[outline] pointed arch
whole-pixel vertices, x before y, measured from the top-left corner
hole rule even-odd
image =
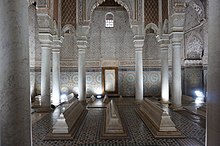
[[[125,9],[128,13],[129,18],[130,22],[131,25],[132,23],[131,24],[132,19],[132,11],[128,4],[126,4],[126,2],[121,1],[123,0],[113,0],[116,2],[124,8],[125,8]],[[96,8],[104,2],[106,1],[104,0],[96,0],[96,2],[89,7],[89,11],[90,9],[89,13],[88,17],[90,17],[88,19],[90,20],[93,13]]]

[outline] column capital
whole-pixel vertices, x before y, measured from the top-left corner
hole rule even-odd
[[[171,32],[169,36],[172,43],[173,43],[177,42],[175,43],[180,42],[181,42],[184,37],[184,32],[172,32],[172,34]]]
[[[54,35],[53,38],[53,47],[56,48],[60,48],[62,46],[63,40],[64,39],[61,35],[61,37],[58,37],[58,35]]]
[[[173,7],[174,12],[171,16],[170,21],[171,27],[170,27],[172,32],[176,32],[183,31],[184,26],[185,22],[185,13],[186,3],[182,2],[176,2]]]
[[[141,50],[142,50],[144,43],[144,35],[136,35],[133,37],[134,47],[137,48],[141,48]]]
[[[159,44],[161,49],[166,48],[168,49],[168,45],[170,44],[170,39],[168,34],[164,34],[162,35],[157,37],[157,40]]]
[[[81,36],[77,38],[77,45],[78,49],[86,49],[88,45],[87,37],[85,36]]]
[[[39,40],[42,47],[45,46],[51,46],[53,41],[53,36],[49,33],[39,33]]]

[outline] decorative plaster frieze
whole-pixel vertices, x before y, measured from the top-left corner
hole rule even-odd
[[[101,65],[100,61],[86,61],[86,67],[100,67],[100,63]]]
[[[202,60],[185,60],[184,62],[184,66],[202,66],[203,62]]]
[[[119,65],[119,64],[118,60],[101,60],[101,66],[104,67],[118,67]]]
[[[119,61],[119,66],[134,66],[135,64],[135,60],[133,59],[131,60],[123,60]]]
[[[61,60],[60,62],[60,66],[63,67],[78,67],[78,61],[70,60]]]
[[[156,67],[161,66],[161,60],[143,60],[143,66]]]

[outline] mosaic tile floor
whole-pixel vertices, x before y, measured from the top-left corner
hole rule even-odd
[[[188,118],[182,115],[177,112],[171,111],[172,120],[173,120],[179,130],[185,134],[186,138],[178,139],[155,139],[135,111],[137,105],[131,100],[124,99],[123,102],[116,101],[122,121],[124,122],[129,134],[129,138],[125,139],[106,140],[100,139],[100,131],[102,124],[104,112],[105,108],[88,108],[88,113],[81,125],[74,139],[72,140],[44,140],[45,135],[51,130],[52,126],[59,114],[59,107],[54,112],[43,117],[38,121],[33,124],[33,146],[205,146],[205,129],[194,122]]]

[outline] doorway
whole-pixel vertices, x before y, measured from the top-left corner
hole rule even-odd
[[[117,95],[118,93],[118,68],[116,67],[103,67],[102,70],[102,84],[103,94],[108,94]]]

